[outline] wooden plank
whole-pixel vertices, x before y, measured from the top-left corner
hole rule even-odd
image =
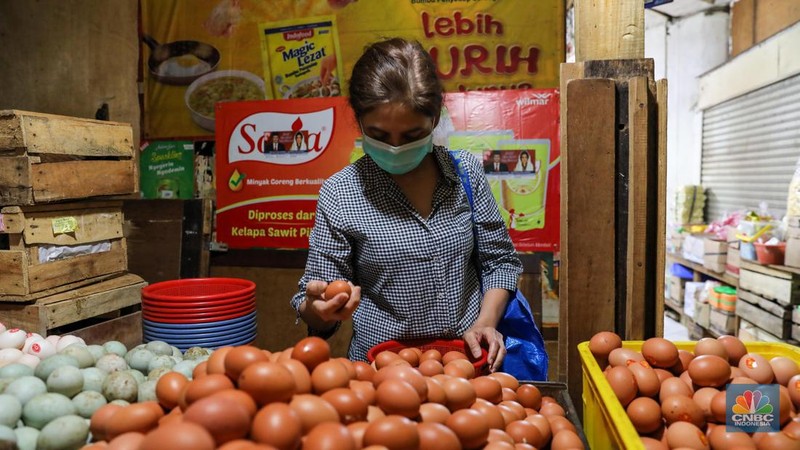
[[[701,281],[701,274],[716,279],[734,287],[739,286],[739,280],[738,278],[726,273],[720,273],[714,272],[700,264],[690,261],[675,253],[666,253],[666,259],[671,262],[676,262],[693,270],[693,281]]]
[[[18,295],[27,293],[29,290],[27,266],[27,260],[23,251],[15,251],[10,250],[6,251],[0,251],[0,266],[3,270],[0,270],[0,294],[5,294]]]
[[[575,3],[575,33],[576,61],[644,58],[644,3],[640,0],[584,0]]]
[[[132,126],[124,123],[94,120],[15,110],[0,111],[0,118],[5,122],[0,127],[0,143],[7,148],[25,148],[29,154],[54,154],[99,157],[123,157],[130,158],[134,157]]]
[[[739,0],[732,3],[730,16],[731,24],[731,58],[752,47],[755,42],[755,0]]]
[[[666,79],[656,81],[657,130],[657,194],[656,261],[655,274],[656,278],[655,293],[664,292],[665,281],[666,251],[666,214],[667,204],[666,200],[667,194],[667,146],[668,84]],[[663,304],[657,301],[655,311],[656,323],[655,336],[663,336],[663,320],[657,320],[663,316]]]
[[[644,77],[634,77],[628,81],[629,134],[628,189],[628,241],[626,262],[627,272],[625,299],[625,340],[644,340],[646,336],[646,303],[649,296],[647,279],[651,268],[647,261],[648,195],[649,174],[648,169],[649,137],[649,117],[648,80]]]
[[[141,290],[146,284],[139,276],[131,274],[124,274],[115,278],[97,282],[90,285],[50,296],[40,298],[36,302],[27,304],[17,303],[0,303],[0,316],[6,324],[25,329],[30,332],[36,332],[44,335],[54,328],[71,324],[87,319],[100,317],[107,313],[120,310],[126,307],[141,304]]]
[[[101,344],[113,340],[120,341],[129,349],[135,347],[143,342],[142,323],[141,311],[138,311],[118,318],[109,320],[77,330],[71,331],[70,334],[80,337],[88,344]]]
[[[127,271],[127,259],[125,239],[121,239],[112,243],[112,247],[110,251],[80,256],[43,264],[34,265],[29,267],[30,291],[34,292],[51,288],[60,285],[105,274]]]
[[[569,190],[569,156],[565,150],[569,141],[566,116],[567,84],[570,80],[582,78],[584,69],[583,63],[572,63],[570,64],[561,64],[560,69],[560,115],[561,157],[561,179],[560,188],[561,192],[560,207],[562,212],[560,220],[560,230],[566,230],[567,224],[567,201]],[[567,341],[569,323],[568,322],[570,306],[566,292],[561,291],[559,301],[559,313],[558,364],[558,381],[568,382],[568,352],[571,356],[570,348],[578,344],[576,341],[572,346]],[[569,236],[564,231],[560,235],[561,263],[559,277],[560,286],[565,286],[568,281],[568,274],[564,270],[569,249]]]
[[[753,261],[742,259],[741,262],[740,269],[744,269],[748,271],[760,273],[769,276],[789,280],[794,278],[793,272],[777,269],[775,267],[762,265]]]
[[[8,303],[12,302],[17,303],[30,303],[40,299],[46,297],[63,292],[70,291],[88,285],[119,276],[118,272],[80,280],[40,291],[27,294],[13,294],[4,292],[0,288],[0,303]]]
[[[26,244],[75,245],[122,238],[122,202],[103,202],[105,206],[88,203],[73,203],[67,204],[76,209],[64,208],[54,208],[50,210],[37,211],[24,209],[17,207],[3,208],[3,217],[6,222],[6,233],[23,233]],[[68,219],[74,220],[75,231],[55,234],[53,228],[53,221]],[[15,210],[19,212],[6,212]]]
[[[36,164],[32,168],[33,195],[36,202],[42,202],[99,196],[128,194],[136,192],[136,182],[134,178],[133,160],[109,161],[93,161],[69,161],[65,162]]]
[[[764,310],[759,307],[746,302],[737,302],[736,311],[736,315],[743,318],[764,330],[768,330],[782,339],[787,339],[791,337],[791,321],[777,317]]]
[[[754,22],[754,38],[753,43],[758,44],[786,28],[800,21],[800,3],[796,0],[759,0],[755,3]]]
[[[28,204],[33,202],[33,193],[31,187],[31,179],[30,175],[31,171],[29,158],[25,157],[4,157],[0,156],[0,205],[5,204]]]
[[[740,271],[739,282],[739,287],[746,290],[769,299],[774,300],[783,305],[791,305],[800,303],[800,280],[793,278],[788,279],[768,274],[763,271],[756,271],[742,268]],[[769,270],[773,271],[775,269],[763,268]]]
[[[79,297],[69,293],[53,296],[56,298],[46,298],[39,302],[44,309],[47,320],[47,328],[50,329],[107,313],[141,303],[141,289],[148,284],[139,277],[131,274],[84,288],[87,292]]]
[[[588,340],[598,331],[615,329],[615,232],[615,123],[616,99],[614,80],[605,79],[576,79],[568,82],[566,92],[566,108],[561,111],[562,121],[566,121],[568,141],[562,143],[562,165],[564,154],[568,155],[569,166],[562,168],[562,254],[560,280],[560,300],[569,304],[566,320],[561,320],[561,325],[567,325],[566,335],[559,338],[567,341],[566,354],[559,354],[566,362],[566,372],[571,398],[581,398],[582,380],[577,344]],[[563,191],[568,179],[570,189]],[[563,178],[564,172],[568,172],[568,178]]]

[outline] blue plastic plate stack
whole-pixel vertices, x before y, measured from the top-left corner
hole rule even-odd
[[[255,340],[257,331],[255,295],[255,283],[248,280],[233,278],[196,278],[160,282],[146,286],[142,291],[143,336],[145,342],[156,341],[164,341],[184,351],[191,347],[203,347],[212,349],[249,344]]]

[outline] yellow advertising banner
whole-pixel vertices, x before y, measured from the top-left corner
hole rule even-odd
[[[396,36],[419,40],[433,57],[448,92],[518,88],[549,88],[558,86],[558,68],[564,57],[564,6],[561,0],[141,0],[145,118],[146,139],[206,137],[214,135],[214,104],[220,101],[230,101],[317,97],[347,95],[346,82],[354,64],[366,45],[382,38]]]

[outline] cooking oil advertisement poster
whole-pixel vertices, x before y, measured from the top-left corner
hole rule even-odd
[[[314,223],[318,193],[325,179],[363,155],[360,144],[361,136],[345,97],[251,102],[220,103],[217,107],[217,240],[228,244],[232,248],[307,248],[309,234]],[[548,89],[455,93],[446,95],[446,108],[434,134],[436,142],[452,149],[466,149],[483,161],[485,175],[516,248],[522,252],[558,252],[560,168],[558,90]]]
[[[524,88],[553,88],[558,86],[559,65],[564,59],[563,0],[169,0],[141,0],[142,72],[144,80],[145,136],[150,139],[173,138],[193,138],[213,136],[215,128],[215,103],[229,101],[347,96],[347,78],[355,62],[367,44],[386,37],[395,36],[418,40],[432,54],[447,92]]]
[[[468,150],[483,161],[485,175],[516,249],[520,252],[558,252],[560,235],[560,179],[559,94],[557,89],[534,90],[530,89],[446,94],[447,115],[442,125],[450,127],[446,134],[448,148]]]
[[[141,192],[142,198],[153,199],[189,199],[194,197],[194,144],[190,141],[157,141],[155,142],[145,142],[141,147],[140,162]]]
[[[360,134],[352,112],[343,96],[326,98],[251,102],[228,102],[217,104],[216,178],[217,182],[217,241],[224,242],[232,248],[268,247],[273,248],[307,248],[309,235],[314,223],[318,194],[324,180],[348,164]]]

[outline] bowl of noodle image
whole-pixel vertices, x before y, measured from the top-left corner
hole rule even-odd
[[[185,103],[190,112],[193,121],[203,128],[209,131],[215,131],[215,122],[214,118],[215,106],[218,102],[232,101],[265,100],[265,84],[263,79],[247,71],[231,70],[224,70],[210,73],[199,78],[190,84],[185,93]]]

